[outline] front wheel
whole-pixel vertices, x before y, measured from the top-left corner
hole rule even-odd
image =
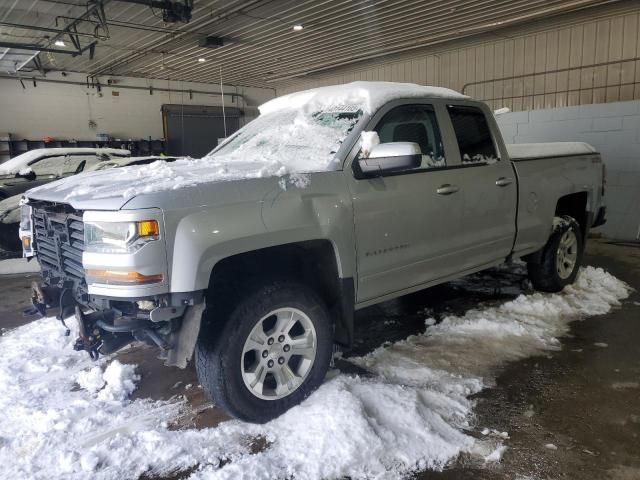
[[[287,282],[275,282],[245,296],[231,312],[225,322],[221,332],[203,332],[196,347],[196,368],[201,385],[214,402],[232,416],[247,421],[261,423],[271,420],[303,400],[322,383],[328,368],[332,352],[332,325],[325,305],[315,293],[303,285]]]
[[[567,285],[573,283],[578,274],[583,254],[583,239],[580,226],[574,218],[566,215],[554,218],[554,229],[547,243],[543,249],[542,256],[540,263],[528,263],[528,276],[536,290],[547,292],[559,292]]]

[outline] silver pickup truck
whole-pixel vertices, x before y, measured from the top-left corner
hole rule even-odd
[[[62,321],[75,314],[79,333],[75,346],[95,357],[113,352],[131,342],[140,341],[160,347],[169,366],[184,367],[193,356],[202,387],[229,414],[248,421],[265,422],[303,400],[323,382],[336,343],[346,349],[353,341],[353,311],[519,258],[527,262],[532,285],[541,291],[557,292],[577,277],[589,228],[604,222],[604,168],[599,154],[582,142],[505,146],[489,107],[450,90],[406,84],[358,82],[347,85],[321,88],[280,97],[261,106],[261,115],[203,158],[81,174],[29,191],[22,209],[21,234],[25,256],[37,256],[42,269],[42,283],[33,285],[33,310],[43,315],[52,310]]]

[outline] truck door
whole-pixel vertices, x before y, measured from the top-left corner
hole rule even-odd
[[[497,127],[493,119],[488,119],[484,110],[476,106],[452,104],[447,106],[447,111],[456,140],[462,165],[470,168],[463,168],[465,175],[459,179],[460,193],[462,204],[462,226],[465,232],[461,253],[461,271],[497,262],[506,258],[511,251],[516,233],[517,183],[511,163],[508,158],[500,158],[496,139],[492,133],[492,126],[497,133]]]
[[[353,200],[358,276],[357,302],[361,303],[415,287],[457,270],[455,255],[461,247],[460,230],[462,226],[462,198],[457,190],[460,174],[451,162],[457,155],[450,157],[442,137],[436,110],[432,104],[394,102],[376,114],[365,130],[376,130],[382,143],[393,142],[414,142],[420,146],[423,156],[420,167],[399,172],[387,173],[375,178],[355,179],[352,168],[345,169]]]

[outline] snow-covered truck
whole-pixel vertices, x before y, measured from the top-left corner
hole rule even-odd
[[[160,347],[167,365],[185,367],[193,356],[202,387],[229,414],[248,421],[265,422],[305,399],[323,381],[336,345],[347,347],[353,343],[355,310],[517,259],[525,260],[533,287],[543,291],[559,291],[577,277],[589,228],[604,222],[604,166],[598,153],[584,143],[505,145],[489,107],[448,89],[407,84],[358,82],[286,95],[261,105],[261,115],[222,143],[207,157],[81,174],[29,191],[22,211],[21,232],[26,256],[36,255],[42,268],[42,283],[33,286],[33,306],[43,315],[53,312],[62,320],[74,315],[78,323],[76,348],[95,356],[109,354],[136,340]]]

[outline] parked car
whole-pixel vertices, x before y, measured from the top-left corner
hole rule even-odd
[[[130,157],[129,150],[105,148],[43,148],[26,152],[0,164],[0,200],[14,195],[22,193],[31,188],[71,175],[79,173],[90,166],[110,158]]]
[[[22,193],[0,200],[0,250],[7,252],[12,252],[20,253],[22,249],[18,233],[19,229],[20,207],[20,202],[23,197]],[[85,162],[83,172],[97,171],[126,166],[138,165],[151,163],[158,160],[170,161],[174,161],[177,157],[163,157],[155,156],[139,157],[111,156],[100,153],[96,155],[72,155],[73,162]],[[55,162],[56,165],[64,163],[67,157],[61,157],[55,156],[46,158],[46,162]],[[32,185],[25,182],[24,185]],[[48,180],[52,181],[59,177]],[[118,152],[127,152],[123,150]]]
[[[52,308],[64,318],[75,313],[80,328],[76,347],[95,356],[110,353],[137,339],[161,347],[168,365],[183,367],[193,356],[202,388],[229,414],[248,421],[263,422],[276,417],[305,398],[324,381],[335,343],[346,349],[354,341],[353,311],[519,258],[527,262],[529,277],[537,290],[555,292],[575,281],[589,228],[604,221],[604,174],[601,156],[585,143],[552,143],[532,145],[505,145],[489,107],[448,89],[405,84],[358,82],[347,85],[321,88],[274,99],[261,107],[261,116],[230,137],[206,157],[91,174],[67,179],[30,191],[22,214],[21,235],[25,237],[25,254],[39,257],[44,282],[33,291],[34,306],[43,313]],[[60,304],[61,288],[70,289]]]

